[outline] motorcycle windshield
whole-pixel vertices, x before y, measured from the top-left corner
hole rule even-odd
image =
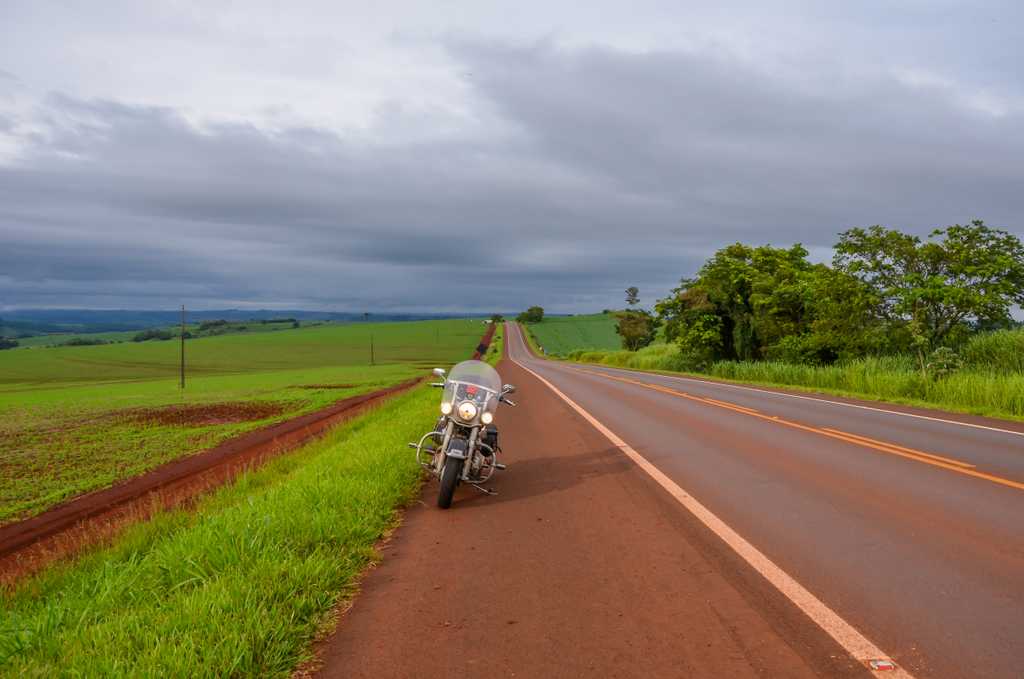
[[[498,372],[491,366],[484,362],[476,360],[468,360],[459,363],[452,368],[447,378],[450,381],[479,386],[494,392],[501,392],[501,381]]]
[[[478,412],[488,411],[493,414],[497,407],[501,384],[500,377],[495,369],[482,361],[471,360],[462,362],[453,367],[446,380],[443,401],[452,404],[453,409],[457,410],[459,404],[468,401],[474,402],[478,408]]]

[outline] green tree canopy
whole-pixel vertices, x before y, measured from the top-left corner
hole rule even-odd
[[[738,243],[723,248],[704,264],[696,276],[682,280],[680,286],[655,306],[667,338],[678,343],[683,350],[709,360],[752,360],[767,358],[822,364],[846,357],[913,351],[926,372],[927,356],[942,346],[958,344],[975,329],[1007,327],[1013,323],[1010,313],[1015,305],[1024,305],[1024,247],[1016,236],[975,221],[934,231],[927,239],[878,226],[851,229],[840,234],[832,266],[808,262],[806,250],[798,244],[788,248],[754,247]]]
[[[874,299],[873,316],[908,335],[923,367],[925,354],[968,332],[967,323],[982,325],[1003,325],[1012,322],[1010,311],[1014,305],[1024,304],[1024,246],[1016,236],[987,226],[979,219],[965,226],[959,224],[933,231],[927,240],[880,226],[851,229],[842,233],[835,250],[834,267],[863,283]]]
[[[807,252],[799,243],[785,250],[768,246],[754,247],[736,243],[720,250],[704,264],[696,277],[683,280],[668,298],[658,302],[656,310],[666,323],[666,336],[679,342],[684,349],[702,354],[712,359],[753,359],[763,357],[766,351],[787,336],[804,333],[807,328],[807,280],[814,267],[806,260]]]
[[[631,351],[635,351],[651,344],[656,337],[660,324],[659,319],[646,310],[631,310],[618,313],[619,318],[615,330],[622,337],[623,348]]]
[[[517,316],[516,320],[521,323],[538,323],[543,320],[544,310],[541,306],[531,306],[526,311],[522,312]]]

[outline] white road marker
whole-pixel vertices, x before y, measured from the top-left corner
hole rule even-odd
[[[543,383],[600,432],[672,496],[829,635],[853,657],[860,662],[875,676],[905,679],[914,679],[910,673],[896,665],[885,653],[762,553],[614,433],[546,379],[509,355],[511,360]]]

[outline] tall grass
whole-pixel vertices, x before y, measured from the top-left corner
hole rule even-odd
[[[1024,355],[1017,347],[1024,339],[1024,332],[1016,330],[1016,334],[981,336],[964,351],[968,367],[942,379],[924,378],[916,368],[912,358],[902,356],[866,358],[829,366],[815,366],[769,361],[746,362],[724,361],[703,365],[682,353],[674,345],[655,345],[636,352],[622,351],[605,352],[595,351],[572,352],[569,356],[573,360],[641,370],[681,372],[742,382],[801,388],[881,400],[942,407],[972,413],[1001,417],[1024,418]]]
[[[999,371],[1024,373],[1024,328],[1015,330],[1005,330],[980,334],[972,338],[963,349],[963,357],[966,364],[971,367],[986,368]]]
[[[422,387],[337,430],[326,439],[277,460],[209,497],[195,512],[171,512],[131,529],[117,544],[73,564],[49,571],[0,596],[0,675],[9,676],[287,676],[304,657],[305,650],[339,598],[350,595],[357,574],[373,557],[373,544],[395,521],[395,506],[410,499],[418,485],[419,469],[404,444],[432,425],[437,394]]]

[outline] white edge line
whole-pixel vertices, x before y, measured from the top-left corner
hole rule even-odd
[[[697,518],[827,633],[854,658],[863,663],[876,677],[890,677],[894,679],[914,679],[910,673],[898,666],[894,670],[872,671],[867,665],[868,660],[885,660],[892,662],[891,658],[746,540],[614,433],[546,379],[510,356],[511,360],[543,383],[601,433]]]
[[[711,380],[638,371],[596,364],[579,364],[572,364],[611,371],[625,372],[632,375],[639,375],[649,377],[660,377],[669,379],[758,392],[774,396],[787,397],[834,405],[873,411],[889,414],[920,419],[1020,436],[1024,436],[1024,432],[977,424],[885,409],[881,408],[837,401],[811,396],[806,396]]]

